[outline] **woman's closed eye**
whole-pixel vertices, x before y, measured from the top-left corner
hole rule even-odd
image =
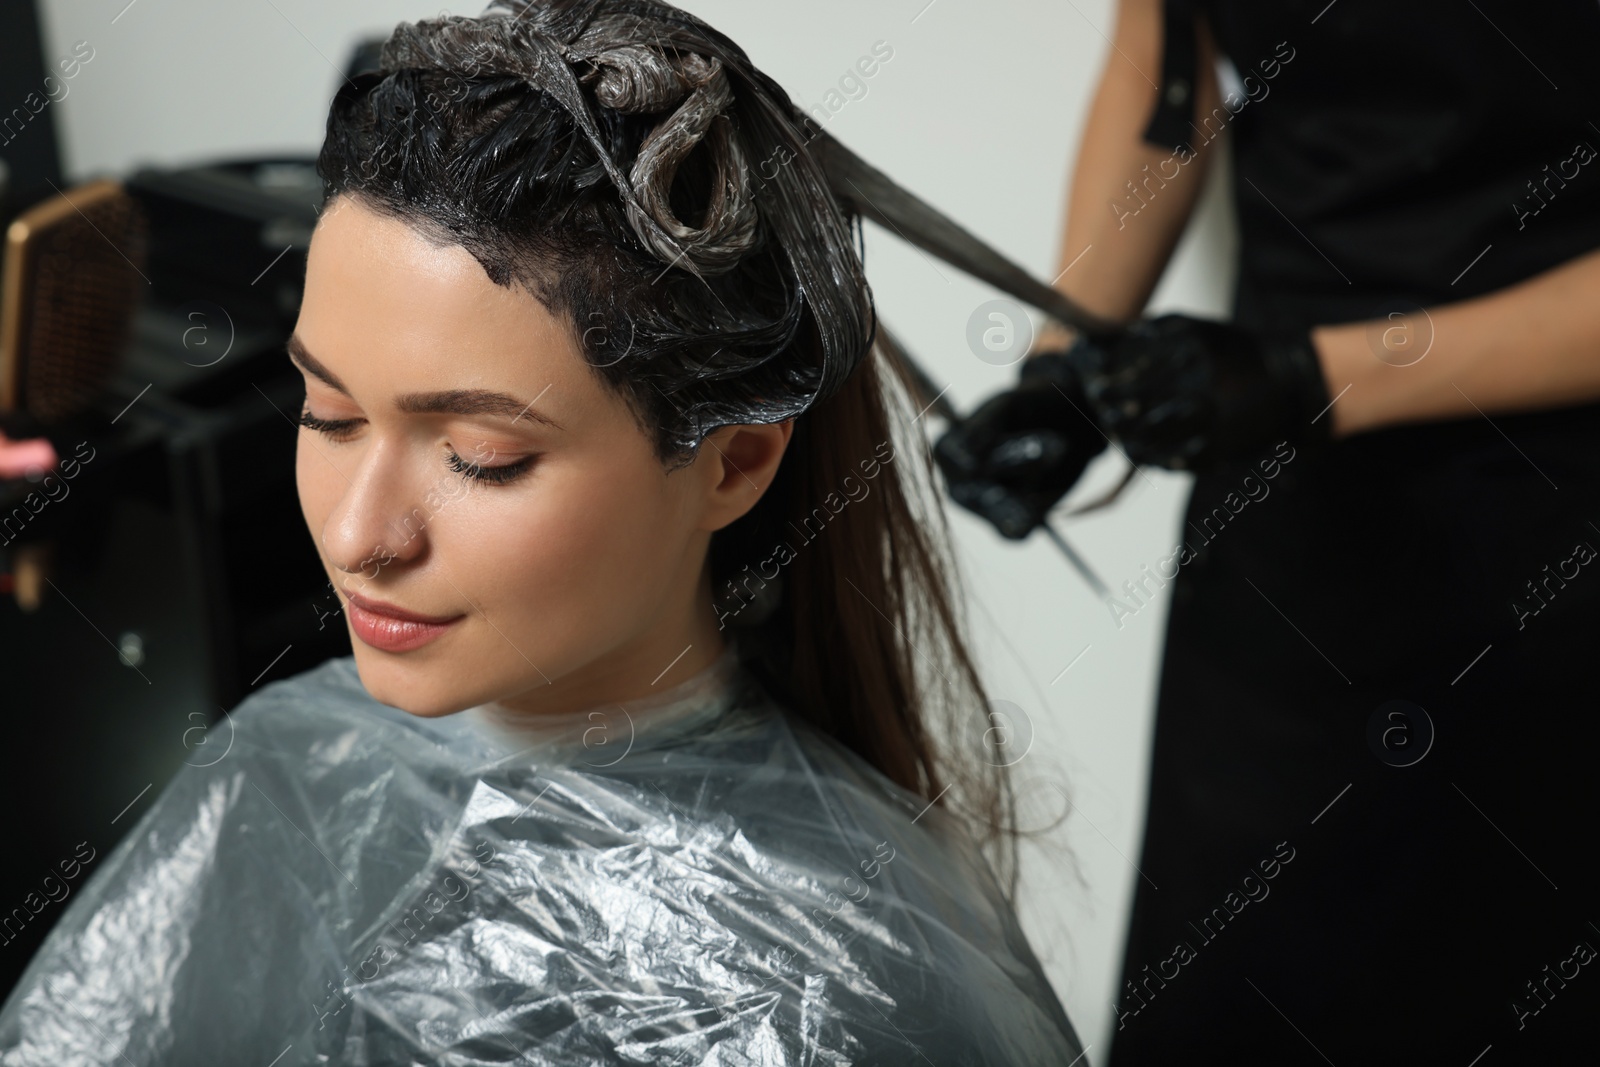
[[[299,425],[312,429],[332,439],[341,441],[347,439],[351,430],[363,420],[356,419],[325,420],[315,417],[307,407],[300,413]]]
[[[450,469],[470,479],[493,484],[503,484],[516,479],[532,467],[536,457],[530,456],[512,463],[490,467],[482,465],[482,461],[477,459],[471,461],[463,460],[455,451],[449,450],[446,463]]]
[[[471,460],[464,459],[453,449],[446,449],[445,464],[450,470],[472,481],[491,484],[506,484],[518,478],[532,467],[537,457],[532,456],[507,464],[492,466],[483,465],[496,454],[486,443],[480,443]],[[356,427],[365,420],[357,418],[328,420],[318,418],[307,408],[300,413],[299,424],[340,442],[349,440]]]

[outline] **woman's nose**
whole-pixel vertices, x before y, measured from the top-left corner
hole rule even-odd
[[[418,487],[403,448],[379,441],[369,446],[356,468],[345,470],[349,485],[324,522],[323,545],[329,563],[340,570],[368,581],[375,579],[384,568],[404,564],[417,558],[424,549],[423,512],[412,499]]]

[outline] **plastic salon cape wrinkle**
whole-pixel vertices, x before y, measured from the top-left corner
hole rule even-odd
[[[933,807],[892,783],[849,750],[781,710],[729,650],[716,665],[657,697],[549,720],[543,733],[515,732],[480,708],[430,720],[380,704],[366,693],[349,656],[263,688],[220,723],[74,899],[0,1012],[0,1065],[421,1064],[1069,1065],[1081,1054],[1080,1043],[980,853]]]

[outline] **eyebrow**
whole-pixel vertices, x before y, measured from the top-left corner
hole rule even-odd
[[[396,398],[396,405],[401,411],[412,414],[455,414],[469,416],[503,416],[515,420],[524,417],[558,430],[563,428],[552,419],[532,409],[532,402],[524,402],[506,393],[477,389],[454,389],[434,392],[402,394]],[[306,372],[347,397],[351,395],[347,387],[311,354],[297,335],[291,335],[285,346],[291,361]]]

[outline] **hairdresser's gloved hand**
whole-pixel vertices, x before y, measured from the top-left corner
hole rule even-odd
[[[1245,457],[1285,440],[1317,452],[1330,441],[1331,416],[1322,415],[1330,401],[1316,352],[1307,331],[1269,335],[1254,333],[1229,324],[1173,314],[1142,320],[1114,338],[1082,339],[1068,353],[1084,379],[1085,393],[1099,421],[1135,463],[1174,469],[1202,469],[1220,461]]]
[[[989,521],[1008,539],[1024,539],[1043,521],[1050,510],[1070,491],[1092,459],[1107,447],[1106,436],[1093,420],[1080,377],[1064,353],[1054,352],[1031,357],[1024,362],[1017,387],[992,397],[939,438],[933,450],[954,501]]]

